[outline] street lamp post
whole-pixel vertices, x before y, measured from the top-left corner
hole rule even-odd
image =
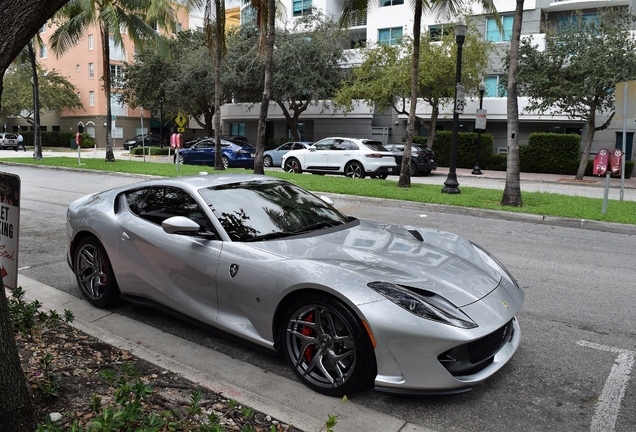
[[[464,112],[464,89],[461,83],[462,47],[466,36],[467,26],[461,17],[455,26],[455,36],[457,44],[456,86],[455,91],[455,97],[453,117],[453,123],[451,149],[449,172],[446,181],[444,182],[445,186],[442,190],[442,193],[455,194],[461,193],[457,179],[456,170],[457,151],[458,143],[459,121],[459,114]]]
[[[485,81],[484,83],[483,78],[479,84],[479,89],[480,99],[478,115],[476,121],[476,129],[478,134],[477,139],[476,151],[475,164],[474,168],[471,174],[476,175],[482,175],[479,162],[480,154],[480,148],[481,134],[485,129],[485,113],[483,110],[483,98],[486,86]]]

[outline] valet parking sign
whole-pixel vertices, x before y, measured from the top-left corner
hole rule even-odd
[[[19,240],[19,221],[20,213],[19,208],[20,190],[21,184],[19,176],[0,172],[0,275],[2,276],[5,288],[16,289],[17,285],[18,258]]]

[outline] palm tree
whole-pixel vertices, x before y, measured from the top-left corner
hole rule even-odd
[[[137,47],[143,48],[144,44],[155,44],[161,52],[167,54],[167,46],[151,24],[156,24],[158,28],[174,32],[176,19],[176,14],[171,2],[167,0],[71,0],[59,10],[56,16],[61,23],[50,38],[51,49],[59,56],[72,47],[78,44],[90,26],[96,26],[100,29],[101,40],[103,71],[103,88],[107,104],[106,127],[106,161],[115,161],[113,151],[111,131],[112,118],[111,103],[110,52],[110,36],[114,38],[115,46],[122,46],[123,42],[122,34],[125,30]]]
[[[404,153],[398,187],[410,187],[410,161],[413,136],[416,119],[416,111],[418,91],[419,62],[420,54],[421,22],[423,10],[434,12],[437,16],[458,17],[463,9],[473,1],[467,0],[411,0],[414,10],[413,43],[411,77],[410,106],[406,132]],[[370,5],[376,5],[375,0],[347,0],[343,8],[341,23],[346,25],[353,12],[366,11]],[[485,12],[493,14],[501,30],[502,27],[493,0],[479,0]]]
[[[28,43],[17,58],[18,65],[22,66],[28,64],[30,65],[32,77],[32,85],[34,105],[33,119],[34,123],[34,159],[38,160],[42,159],[40,119],[40,104],[39,93],[38,72],[37,61],[35,53],[34,46],[38,47],[43,45],[43,43],[38,33]]]

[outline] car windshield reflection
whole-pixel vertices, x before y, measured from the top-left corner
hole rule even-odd
[[[319,198],[292,184],[276,182],[242,182],[202,189],[199,192],[214,213],[232,241],[253,241],[280,238],[348,223],[350,219]]]

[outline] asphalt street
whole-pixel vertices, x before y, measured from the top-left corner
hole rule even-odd
[[[462,235],[485,247],[500,258],[526,291],[526,301],[518,317],[522,327],[522,344],[512,361],[493,378],[463,395],[436,397],[399,398],[367,390],[351,396],[348,402],[322,397],[301,385],[281,360],[216,334],[202,331],[157,313],[126,304],[105,312],[90,308],[80,297],[73,276],[65,263],[64,219],[67,203],[84,194],[139,181],[137,176],[65,171],[3,164],[0,171],[17,173],[23,179],[20,238],[20,284],[32,295],[59,310],[72,308],[86,330],[169,368],[177,368],[181,373],[260,410],[290,422],[307,431],[322,430],[327,414],[340,414],[337,431],[393,431],[420,430],[459,431],[559,430],[632,431],[636,422],[636,391],[631,381],[636,353],[636,336],[633,325],[636,297],[633,288],[636,270],[629,262],[634,250],[632,232],[578,225],[564,226],[544,220],[521,220],[490,212],[462,214],[450,207],[334,195],[337,206],[347,214],[381,221],[435,227]],[[579,184],[564,185],[571,194],[583,194]],[[438,173],[425,179],[442,183],[446,176]],[[470,187],[469,177],[459,176],[460,186]],[[558,183],[534,180],[539,188]],[[633,194],[633,186],[626,186],[625,196]],[[522,179],[523,191],[532,182]],[[492,185],[502,182],[493,178]],[[593,191],[602,187],[591,185]]]

